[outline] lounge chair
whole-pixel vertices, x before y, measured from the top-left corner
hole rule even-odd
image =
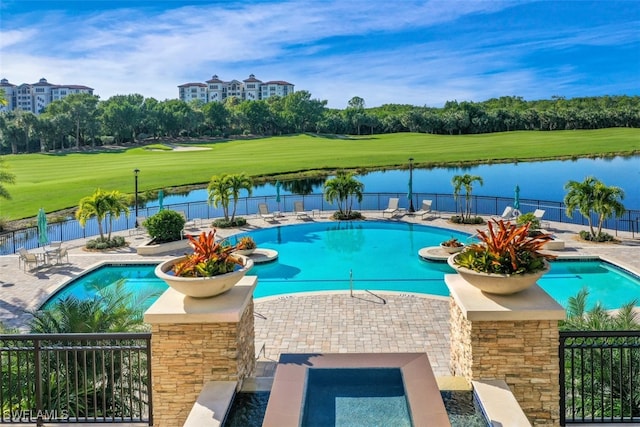
[[[399,203],[399,198],[390,198],[388,203],[388,207],[382,211],[383,218],[388,212],[391,216],[392,215],[399,211],[398,205]]]
[[[27,250],[23,248],[18,248],[19,258],[19,268],[21,263],[25,272],[28,265],[35,264],[35,268],[39,265],[40,261],[36,254],[31,253],[27,251]]]
[[[536,219],[540,222],[540,226],[543,228],[549,228],[551,224],[547,221],[543,221],[542,219],[546,211],[541,209],[536,209],[533,214]]]
[[[294,204],[294,211],[296,215],[296,218],[301,219],[310,219],[310,217],[309,213],[304,210],[303,202],[301,201],[295,201]]]
[[[258,208],[260,217],[265,220],[268,221],[273,221],[276,219],[275,218],[274,214],[269,213],[267,205],[263,203],[259,204],[258,203]]]
[[[514,208],[511,206],[507,206],[501,215],[496,215],[492,216],[492,219],[497,220],[506,220],[506,221],[510,220],[515,219],[514,212]]]
[[[432,200],[423,200],[422,203],[420,210],[413,212],[413,215],[417,216],[419,215],[423,220],[425,215],[433,212],[432,209]]]

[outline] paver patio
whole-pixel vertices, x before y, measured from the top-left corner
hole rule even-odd
[[[448,298],[411,294],[380,292],[387,304],[364,292],[354,292],[354,298],[347,293],[335,293],[311,293],[258,299],[255,303],[255,316],[256,345],[264,348],[261,358],[265,360],[277,360],[280,353],[396,352],[427,352],[436,375],[448,375],[449,349]],[[130,247],[106,253],[85,252],[83,239],[64,243],[70,250],[68,264],[40,268],[25,273],[18,265],[17,255],[0,256],[0,321],[6,326],[24,329],[30,317],[29,311],[37,309],[55,290],[90,267],[104,261],[119,262],[127,261],[156,262],[172,256],[143,257],[136,254],[135,248],[146,241],[144,236],[130,236],[125,232]],[[591,244],[575,240],[576,232],[584,227],[552,222],[552,231],[566,242],[566,249],[556,253],[566,256],[582,255],[601,256],[617,263],[640,275],[640,239],[632,239],[630,233],[617,235],[621,244]],[[402,218],[384,219],[391,221],[407,221],[474,233],[477,226],[454,226],[441,217],[424,220],[406,215]],[[258,218],[250,218],[246,230],[301,223],[292,213],[272,223]],[[364,212],[368,219],[382,219],[381,212]],[[240,230],[218,230],[222,237]],[[326,222],[328,213],[312,220]]]

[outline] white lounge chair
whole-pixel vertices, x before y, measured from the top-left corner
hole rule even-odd
[[[496,215],[492,216],[492,219],[497,220],[506,220],[506,221],[510,220],[515,219],[514,210],[515,209],[511,206],[507,206],[501,215]]]
[[[301,201],[295,201],[294,204],[294,213],[296,214],[296,218],[301,219],[310,219],[310,217],[309,213],[304,210],[303,202]]]
[[[259,215],[260,215],[262,219],[269,221],[273,221],[276,219],[275,218],[274,214],[269,213],[267,205],[263,203],[259,204],[258,205]]]
[[[550,223],[547,221],[543,221],[542,219],[546,211],[541,209],[536,209],[533,214],[536,219],[540,222],[540,226],[543,228],[550,228]]]
[[[388,207],[382,211],[383,218],[388,212],[391,216],[392,215],[399,211],[398,205],[399,203],[399,198],[390,198],[388,203]]]
[[[428,214],[433,212],[432,209],[432,200],[423,200],[422,203],[420,210],[413,212],[413,215],[417,216],[420,215],[423,220],[424,216]]]

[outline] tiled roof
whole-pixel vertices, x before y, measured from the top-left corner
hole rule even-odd
[[[202,87],[206,87],[207,85],[203,83],[187,83],[185,84],[177,86],[180,88],[194,86]]]
[[[269,81],[264,83],[265,84],[269,84],[286,85],[292,85],[292,84],[285,81]]]

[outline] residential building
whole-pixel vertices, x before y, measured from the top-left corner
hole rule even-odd
[[[0,88],[4,90],[8,105],[0,107],[0,110],[18,110],[29,111],[35,114],[41,113],[51,102],[62,99],[70,94],[79,93],[87,93],[93,95],[93,89],[86,86],[78,85],[58,85],[49,83],[45,78],[41,78],[37,83],[29,84],[25,83],[18,85],[11,84],[5,77],[0,82]]]
[[[243,100],[257,100],[266,99],[272,96],[285,96],[294,92],[294,85],[285,81],[273,81],[263,82],[251,74],[248,78],[242,81],[234,80],[225,82],[215,75],[204,83],[188,83],[178,86],[179,92],[179,99],[186,102],[196,99],[205,102],[223,102],[226,98],[233,97]]]

